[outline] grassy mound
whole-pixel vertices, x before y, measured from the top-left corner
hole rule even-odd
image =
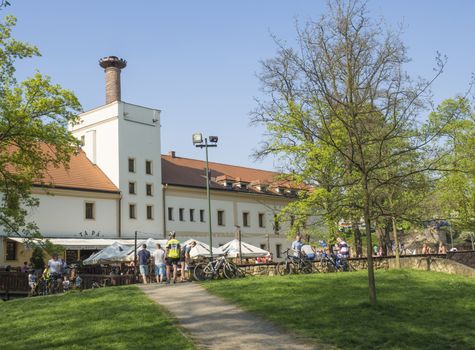
[[[439,273],[407,270],[376,271],[378,302],[377,307],[370,307],[368,300],[367,275],[365,271],[352,273],[322,274],[252,278],[204,283],[211,292],[237,303],[246,309],[257,313],[289,330],[314,339],[346,349],[475,349],[475,279]]]
[[[135,286],[104,288],[79,292],[72,292],[61,295],[23,299],[0,303],[0,348],[4,350],[39,349],[142,349],[195,349],[194,345],[178,330],[173,321],[160,307],[150,300]]]

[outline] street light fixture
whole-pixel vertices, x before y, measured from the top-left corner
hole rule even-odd
[[[201,148],[205,148],[206,158],[206,184],[208,207],[208,219],[209,227],[208,225],[209,234],[210,250],[211,260],[213,260],[212,239],[212,231],[211,210],[210,185],[210,175],[208,163],[208,147],[217,147],[218,137],[216,136],[210,136],[203,139],[202,133],[194,133],[192,136],[193,143],[196,147]],[[210,144],[208,142],[208,137],[209,139]]]

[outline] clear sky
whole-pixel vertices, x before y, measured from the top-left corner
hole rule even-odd
[[[312,0],[168,1],[83,0],[79,1],[49,0],[40,1],[11,0],[12,5],[1,14],[13,14],[19,19],[13,37],[38,45],[43,56],[18,65],[19,78],[32,74],[35,69],[52,77],[54,82],[74,91],[86,110],[102,105],[105,100],[104,73],[97,63],[100,57],[115,55],[128,60],[128,65],[122,73],[122,101],[162,109],[162,154],[174,149],[178,156],[203,159],[204,151],[193,147],[191,137],[193,132],[200,131],[207,135],[219,135],[219,148],[210,149],[210,160],[225,163],[272,170],[275,166],[272,159],[256,163],[249,157],[262,138],[263,129],[249,126],[249,113],[255,106],[253,97],[260,95],[256,73],[260,70],[259,61],[273,56],[276,51],[270,32],[292,44],[295,40],[295,19],[303,22],[310,18],[318,18],[325,10],[325,1]],[[450,58],[444,74],[433,87],[436,102],[467,90],[471,73],[475,71],[475,1],[416,0],[371,0],[368,5],[373,17],[384,17],[387,23],[394,26],[402,22],[405,30],[403,37],[413,61],[406,67],[411,74],[430,77],[437,50]]]

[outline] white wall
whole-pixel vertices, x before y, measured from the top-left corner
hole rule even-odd
[[[160,111],[121,102],[119,125],[119,187],[122,193],[122,231],[124,237],[133,237],[135,230],[139,231],[141,236],[154,237],[163,237],[162,206],[161,168],[160,125]],[[129,219],[129,204],[136,204],[137,219]],[[131,174],[128,169],[128,157],[135,158],[136,172]],[[146,205],[152,205],[154,213],[153,220],[148,220],[146,216]],[[136,195],[129,194],[128,186],[130,181],[135,182],[136,186]],[[145,173],[145,164],[147,160],[152,162],[152,176]],[[146,183],[153,184],[153,197],[146,196]]]
[[[160,111],[123,102],[115,102],[82,114],[80,124],[72,127],[73,135],[79,139],[85,135],[86,143],[83,148],[88,158],[95,162],[119,189],[122,195],[121,206],[121,231],[123,237],[133,237],[135,231],[141,231],[141,236],[158,237],[163,237],[161,172],[160,123]],[[128,168],[128,157],[135,158],[136,169],[135,173],[129,173]],[[129,204],[136,204],[136,219],[129,218]],[[146,205],[153,205],[153,220],[146,219]],[[152,176],[145,173],[145,160],[152,161]],[[146,183],[153,184],[153,197],[146,196]],[[129,182],[136,182],[136,194],[129,194]],[[96,147],[94,148],[94,137]]]
[[[281,251],[285,250],[290,246],[290,242],[285,236],[287,228],[281,226],[279,234],[274,234],[273,223],[274,214],[287,202],[279,198],[267,196],[237,194],[230,192],[211,191],[213,246],[218,246],[227,242],[236,237],[237,225],[241,228],[242,240],[259,247],[261,244],[265,244],[265,249],[269,250],[268,242],[271,251],[276,258],[276,245],[281,244]],[[191,189],[173,187],[165,189],[165,218],[167,231],[176,231],[179,239],[184,240],[191,237],[209,243],[208,222],[208,207],[205,189]],[[217,226],[217,210],[225,210],[224,226]],[[249,227],[243,227],[242,212],[249,212]],[[265,213],[265,228],[259,227],[258,214]],[[200,222],[199,209],[205,209],[205,222]],[[173,208],[173,221],[168,220],[168,207]],[[194,215],[195,221],[191,223],[189,213],[190,208],[195,210]],[[184,221],[179,220],[179,208],[184,208]]]
[[[78,233],[86,230],[89,234],[93,230],[100,233],[101,238],[109,238],[117,237],[118,229],[117,211],[118,211],[118,199],[95,198],[88,196],[81,197],[57,195],[46,195],[38,194],[34,196],[39,198],[40,202],[39,206],[30,210],[28,220],[35,221],[44,237],[80,238]],[[85,219],[85,202],[95,202],[95,220]]]
[[[81,122],[77,125],[71,127],[71,131],[76,138],[80,140],[83,135],[85,138],[85,143],[83,149],[89,159],[94,163],[98,165],[101,169],[118,188],[119,186],[119,134],[118,129],[119,103],[115,102],[113,103],[81,114]]]

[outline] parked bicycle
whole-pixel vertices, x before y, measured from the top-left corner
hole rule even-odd
[[[227,278],[229,279],[239,277],[244,277],[245,274],[243,270],[239,268],[236,264],[228,260],[225,256],[221,256],[214,260],[207,263],[198,263],[195,267],[193,273],[195,280],[202,281],[220,278]]]
[[[312,262],[303,258],[299,257],[289,254],[290,248],[282,253],[286,254],[285,260],[277,264],[277,271],[280,275],[284,275],[296,273],[306,273],[304,274],[312,273],[314,270]]]
[[[334,254],[330,254],[325,251],[320,254],[320,261],[318,265],[318,270],[321,272],[340,272],[355,271],[355,270],[348,261],[347,258],[340,255]]]

